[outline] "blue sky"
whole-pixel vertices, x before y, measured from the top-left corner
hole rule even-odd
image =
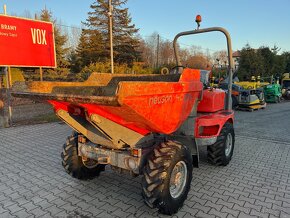
[[[268,46],[272,47],[276,45],[281,48],[281,51],[290,51],[290,0],[196,0],[128,0],[128,5],[133,21],[140,30],[140,34],[145,37],[150,35],[156,31],[164,38],[172,40],[175,34],[182,31],[191,30],[196,27],[194,21],[196,14],[201,14],[203,18],[202,27],[223,26],[231,33],[234,50],[242,48],[247,43],[256,48],[262,46]],[[0,5],[6,4],[8,14],[16,14],[22,16],[27,10],[32,14],[40,11],[45,6],[52,11],[54,16],[59,19],[66,25],[71,25],[80,26],[80,22],[86,20],[89,7],[93,0],[8,0],[0,0]],[[225,41],[220,33],[212,33],[207,35],[188,37],[181,41],[185,46],[190,45],[200,46],[203,48],[208,48],[212,51],[223,49],[225,48]]]

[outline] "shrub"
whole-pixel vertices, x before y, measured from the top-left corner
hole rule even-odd
[[[132,66],[133,67],[130,67],[126,64],[115,64],[114,67],[114,73],[117,74],[150,74],[154,71],[152,69],[144,67],[142,63],[138,62],[134,62]],[[77,78],[82,81],[87,80],[90,75],[90,74],[94,72],[101,73],[111,73],[111,67],[109,62],[101,63],[103,62],[99,62],[91,64],[90,65],[83,68],[80,73],[77,74]]]

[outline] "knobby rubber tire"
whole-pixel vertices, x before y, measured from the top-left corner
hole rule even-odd
[[[64,166],[65,171],[73,177],[82,180],[89,180],[99,176],[100,172],[105,170],[105,165],[97,165],[96,167],[92,168],[88,168],[83,164],[82,159],[78,154],[78,146],[77,148],[78,140],[78,135],[77,133],[73,133],[73,135],[69,136],[66,141],[66,142],[63,146],[63,150],[61,154],[62,162],[63,168]]]
[[[217,141],[213,145],[207,146],[208,161],[214,165],[219,166],[223,165],[224,166],[228,165],[232,157],[234,149],[235,139],[235,135],[234,131],[233,124],[226,122],[221,131],[219,136],[217,137]],[[227,136],[228,134],[232,134],[232,148],[230,153],[227,157],[225,153],[226,146],[226,142]]]
[[[174,141],[168,141],[162,143],[154,148],[154,150],[149,158],[147,163],[144,168],[144,175],[142,179],[142,195],[146,204],[152,208],[158,208],[159,212],[167,215],[171,215],[177,212],[182,206],[187,197],[189,191],[192,178],[192,169],[193,171],[192,157],[189,150],[184,146],[178,142]],[[179,196],[175,198],[172,197],[169,190],[170,186],[170,179],[172,171],[175,166],[179,161],[184,161],[186,165],[187,170],[186,181],[185,185]]]

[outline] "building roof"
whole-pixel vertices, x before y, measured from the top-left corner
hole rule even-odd
[[[233,52],[232,56],[235,57],[240,57],[241,56],[240,51],[236,51],[234,52]]]

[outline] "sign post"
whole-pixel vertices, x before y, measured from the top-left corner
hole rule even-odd
[[[5,67],[4,69],[4,73],[6,77],[6,96],[7,114],[8,114],[7,119],[5,119],[4,127],[8,127],[12,125],[12,115],[11,98],[10,92],[11,84],[11,72],[10,67]],[[5,106],[4,109],[5,111]]]
[[[4,68],[2,68],[0,74],[1,72],[0,77],[0,127],[4,127],[7,126],[8,122],[6,119],[7,119],[7,116],[5,116],[4,99],[4,94],[5,96],[4,89],[1,89],[2,85],[2,76],[4,76]]]
[[[6,91],[5,93],[1,91],[1,98],[3,99],[0,99],[0,109],[1,113],[0,116],[2,115],[3,118],[0,121],[1,126],[6,127],[10,127],[8,126],[12,125],[12,113],[11,102],[10,97],[11,99],[10,92],[10,83],[11,77],[10,72],[11,74],[10,68],[10,66],[8,70],[8,67],[4,67],[3,72],[3,78],[5,75],[6,79]],[[4,15],[6,16],[6,7],[5,3],[3,7],[4,11]],[[8,116],[6,115],[8,112]],[[6,109],[5,107],[6,105]]]

